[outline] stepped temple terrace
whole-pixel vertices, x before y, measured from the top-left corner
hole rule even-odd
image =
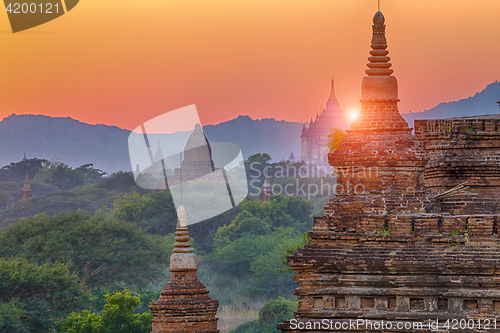
[[[351,191],[330,199],[324,210],[324,216],[315,218],[310,244],[288,258],[288,264],[297,274],[294,279],[299,286],[295,291],[299,304],[295,319],[278,325],[280,332],[395,332],[430,332],[438,322],[440,332],[500,332],[500,240],[497,232],[500,226],[500,115],[415,121],[415,135],[398,111],[398,85],[389,61],[385,32],[385,18],[379,10],[373,18],[373,35],[367,73],[362,83],[362,108],[359,116],[352,124],[339,149],[328,156],[329,162],[337,171],[339,185],[350,184]]]

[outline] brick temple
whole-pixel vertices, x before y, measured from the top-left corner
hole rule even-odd
[[[348,128],[349,122],[348,116],[341,106],[340,103],[335,94],[334,83],[332,78],[331,85],[330,95],[326,103],[326,107],[321,110],[313,121],[312,117],[308,127],[304,123],[301,135],[301,160],[310,163],[318,165],[327,165],[327,154],[329,150],[327,146],[329,132],[334,128],[344,129]]]
[[[196,257],[191,246],[186,220],[187,216],[186,211],[182,205],[178,208],[178,222],[173,253],[170,259],[170,269],[171,275],[169,281],[162,291],[158,300],[150,304],[150,308],[153,315],[152,324],[152,333],[178,333],[182,332],[199,333],[218,333],[216,315],[219,305],[218,301],[209,297],[209,293],[204,285],[197,277],[197,266]]]
[[[439,332],[500,332],[500,240],[497,232],[500,226],[500,115],[415,121],[415,135],[398,111],[398,84],[389,61],[385,31],[385,17],[378,11],[373,18],[373,34],[368,69],[362,83],[362,108],[359,116],[352,124],[339,149],[328,156],[329,162],[337,171],[339,195],[329,201],[324,210],[324,216],[315,218],[310,243],[288,258],[288,265],[298,274],[293,278],[299,286],[295,291],[299,304],[294,320],[277,325],[281,332],[436,332],[435,320],[439,320]],[[361,325],[350,326],[354,320]]]
[[[26,176],[24,185],[19,197],[19,201],[26,201],[30,200],[34,198],[34,195],[31,188],[29,181],[28,173],[26,173]],[[26,157],[26,155],[24,159],[25,161]]]

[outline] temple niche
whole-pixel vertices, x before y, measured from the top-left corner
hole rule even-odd
[[[415,121],[415,135],[398,111],[398,85],[389,61],[385,31],[385,18],[379,10],[373,18],[373,34],[367,74],[362,83],[362,108],[359,116],[351,125],[338,150],[328,156],[329,162],[337,171],[338,195],[326,204],[323,217],[315,217],[310,243],[288,258],[288,264],[297,274],[294,278],[299,287],[294,291],[299,303],[295,319],[278,325],[280,332],[397,332],[500,332],[500,240],[498,234],[500,220],[500,115]],[[451,329],[454,320],[463,324]]]
[[[348,128],[349,122],[348,118],[335,95],[334,82],[332,78],[331,87],[331,91],[325,107],[316,117],[314,121],[313,121],[312,117],[308,127],[304,123],[301,135],[301,160],[305,162],[317,165],[328,165],[327,156],[330,148],[326,147],[328,141],[328,136],[332,128],[344,129]]]

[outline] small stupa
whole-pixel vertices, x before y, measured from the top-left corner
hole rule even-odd
[[[178,219],[177,228],[173,253],[170,259],[170,269],[171,275],[169,281],[162,291],[158,300],[149,305],[153,315],[152,324],[152,333],[195,332],[214,333],[218,332],[216,315],[219,305],[218,301],[209,297],[209,293],[206,288],[197,277],[197,264],[195,255],[191,246],[187,225],[187,216],[185,208],[181,205],[177,211]]]
[[[24,186],[21,193],[19,197],[19,201],[25,201],[30,200],[35,197],[34,196],[29,181],[28,173],[26,173],[26,177]]]

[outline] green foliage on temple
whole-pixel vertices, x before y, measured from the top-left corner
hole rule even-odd
[[[134,296],[130,290],[126,290],[111,294],[107,293],[105,296],[106,300],[102,314],[94,313],[86,310],[80,313],[72,313],[66,318],[60,321],[57,326],[58,332],[65,333],[147,333],[151,332],[152,326],[151,324],[152,314],[148,312],[142,313],[135,313],[140,303],[140,297]]]
[[[328,142],[326,146],[330,149],[330,153],[332,153],[338,149],[340,148],[340,146],[342,139],[348,134],[344,131],[340,129],[334,128],[330,131],[330,132],[328,136]]]

